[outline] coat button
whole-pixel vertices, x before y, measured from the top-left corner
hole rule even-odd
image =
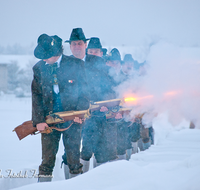
[[[52,91],[49,92],[52,93]]]
[[[52,101],[49,102],[52,104]]]

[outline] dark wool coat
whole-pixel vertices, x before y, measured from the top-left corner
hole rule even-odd
[[[87,55],[85,61],[85,70],[88,86],[89,91],[90,93],[91,101],[99,101],[108,100],[116,98],[116,97],[115,93],[113,89],[114,81],[109,75],[108,73],[108,69],[105,62],[103,58],[93,55]]]
[[[75,111],[89,109],[89,98],[87,86],[84,69],[84,63],[82,60],[68,56],[62,54],[62,60],[61,58],[60,66],[57,70],[57,75],[58,83],[63,111],[69,111],[73,110]],[[45,122],[45,117],[53,111],[53,77],[50,70],[50,66],[42,60],[33,66],[34,77],[32,83],[32,116],[33,126],[35,126],[39,123]]]
[[[92,156],[93,152],[98,163],[103,163],[112,160],[116,159],[116,148],[115,144],[116,144],[117,131],[115,125],[112,123],[111,125],[106,122],[105,112],[96,111],[92,113],[92,118],[87,121],[84,126],[82,132],[82,147],[81,158],[84,160],[89,160]],[[114,85],[114,80],[109,76],[108,72],[108,68],[104,60],[100,57],[93,55],[87,55],[85,61],[85,71],[88,84],[88,88],[91,96],[91,101],[102,101],[106,100],[115,99],[116,97],[114,90],[112,89]]]

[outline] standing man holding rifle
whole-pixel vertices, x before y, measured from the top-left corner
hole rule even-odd
[[[88,109],[89,105],[87,93],[87,87],[85,77],[83,70],[83,61],[69,56],[63,55],[62,39],[57,36],[50,36],[46,34],[41,34],[38,39],[38,44],[34,51],[35,58],[42,59],[34,65],[33,69],[34,77],[32,83],[32,116],[33,126],[37,128],[38,131],[44,131],[48,127],[49,127],[45,121],[46,116],[55,112],[84,110]],[[66,128],[72,126],[67,130],[62,132],[55,130],[49,134],[41,133],[42,149],[42,162],[39,168],[39,175],[38,182],[44,182],[51,181],[53,169],[55,165],[55,161],[61,135],[63,135],[63,142],[67,156],[67,160],[70,171],[70,177],[73,177],[82,172],[82,165],[80,162],[80,145],[82,120],[78,117],[73,120],[75,121],[70,121],[60,124],[54,125],[58,128]]]
[[[99,39],[95,37],[91,38],[87,48],[87,40],[83,32],[82,28],[74,28],[70,36],[69,40],[64,41],[69,43],[72,54],[72,56],[84,60],[84,68],[88,85],[88,90],[90,94],[91,100],[93,102],[108,100],[116,98],[114,91],[112,89],[113,81],[111,77],[109,77],[107,68],[105,62],[103,58],[101,58],[102,54],[102,46]],[[97,166],[103,163],[113,160],[117,159],[117,153],[115,144],[116,138],[116,127],[107,123],[106,117],[106,113],[109,109],[103,105],[99,110],[92,113],[90,118],[85,124],[82,131],[82,141],[81,162],[83,165],[83,172],[87,172],[89,169],[89,165],[90,159],[94,153],[95,158],[97,162]],[[67,163],[65,159],[67,153],[63,154],[64,169],[66,180],[67,178]],[[98,52],[94,54],[94,50]],[[86,49],[88,54],[86,56]]]
[[[115,144],[117,140],[117,133],[116,126],[111,124],[107,122],[106,114],[113,109],[111,107],[102,106],[100,110],[91,113],[91,119],[87,121],[83,128],[82,133],[82,141],[81,162],[83,165],[83,172],[87,172],[89,169],[90,159],[94,153],[95,162],[93,163],[93,167],[99,166],[103,163],[115,160],[117,159],[117,150]],[[85,61],[85,68],[86,76],[88,83],[88,88],[90,93],[91,101],[95,102],[108,100],[116,98],[116,94],[112,88],[114,82],[112,78],[108,74],[107,67],[105,61],[102,57],[103,55],[102,46],[100,42],[100,39],[96,37],[91,37],[88,44],[87,53]]]

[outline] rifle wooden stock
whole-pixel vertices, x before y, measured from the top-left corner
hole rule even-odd
[[[20,125],[16,127],[13,131],[13,132],[15,131],[19,139],[20,140],[31,134],[32,135],[33,133],[34,135],[36,131],[37,133],[37,129],[35,126],[34,128],[31,120],[30,121],[26,121]]]
[[[112,99],[110,100],[95,102],[92,104],[90,104],[90,106],[88,110],[74,111],[69,111],[59,112],[48,115],[45,119],[47,124],[54,124],[63,123],[67,121],[70,121],[75,119],[75,117],[79,117],[81,119],[85,119],[90,117],[90,112],[97,110],[101,110],[99,109],[103,106],[110,108],[108,107],[113,107],[120,106],[123,104],[122,99]],[[32,121],[27,121],[16,127],[13,131],[15,131],[17,135],[20,140],[31,134],[35,134],[37,131],[36,127],[33,127]],[[122,108],[119,110],[117,110],[117,112],[112,114],[109,116],[107,117],[110,118],[115,117],[116,113],[121,112],[119,113],[124,113],[131,109],[128,108]]]
[[[62,123],[68,121],[74,120],[76,118],[74,117],[79,117],[81,119],[87,118],[89,113],[88,110],[83,110],[81,111],[73,111],[59,112],[52,114],[48,115],[46,118],[46,123],[49,124],[55,124]],[[20,140],[31,134],[32,135],[36,133],[37,132],[37,128],[35,126],[34,128],[31,120],[29,121],[27,121],[16,127],[13,131],[15,131],[19,139]]]

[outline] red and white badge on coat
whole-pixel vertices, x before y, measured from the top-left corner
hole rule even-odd
[[[71,80],[68,80],[68,83],[73,83],[75,81]]]

